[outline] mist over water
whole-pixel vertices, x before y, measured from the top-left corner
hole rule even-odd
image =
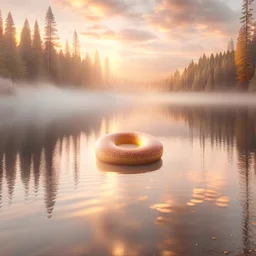
[[[64,119],[78,115],[82,115],[86,119],[91,118],[89,119],[95,118],[99,115],[102,115],[113,112],[119,109],[122,109],[131,105],[131,98],[125,97],[121,95],[111,93],[96,91],[88,91],[80,89],[63,89],[48,85],[44,85],[39,87],[17,87],[12,95],[0,95],[0,112],[1,120],[0,125],[12,122],[19,124],[30,122],[40,124],[46,124],[49,122]]]
[[[67,120],[72,117],[80,115],[83,118],[92,121],[107,114],[112,114],[117,111],[139,107],[150,107],[164,104],[173,105],[186,105],[197,106],[201,105],[214,106],[256,106],[256,94],[238,93],[181,93],[183,92],[172,93],[138,92],[134,91],[129,93],[114,91],[90,91],[82,89],[60,88],[51,85],[43,84],[32,86],[15,86],[14,92],[9,95],[0,95],[0,113],[1,119],[0,126],[11,124],[20,126],[29,124],[45,125],[53,121],[63,120]],[[1,88],[12,87],[11,81],[1,79],[0,83]]]
[[[219,92],[213,93],[197,92],[199,93],[191,92],[177,92],[175,93],[147,93],[144,98],[144,102],[148,103],[152,103],[161,104],[165,103],[177,105],[196,105],[219,106],[248,106],[248,105],[252,106],[256,106],[256,94],[252,93],[239,93],[233,92],[235,93],[227,92],[229,93],[223,92],[224,93]]]

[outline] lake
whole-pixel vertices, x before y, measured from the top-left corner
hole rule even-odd
[[[1,98],[0,104],[0,255],[81,256],[85,255],[114,256],[169,256],[180,255],[184,256],[225,255],[256,255],[256,98],[236,98],[219,96],[218,101],[209,96],[185,96],[181,100],[178,95],[165,98],[161,96],[136,95],[93,93],[86,95],[78,92],[40,91],[26,91],[14,96]],[[164,145],[163,160],[148,166],[132,167],[113,166],[100,163],[95,159],[94,146],[97,139],[104,134],[123,131],[139,131],[152,134]]]

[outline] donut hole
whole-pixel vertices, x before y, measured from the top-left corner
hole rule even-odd
[[[115,145],[119,147],[126,148],[137,148],[141,146],[141,143],[138,137],[133,136],[129,135],[125,136],[122,136],[118,137],[115,141]]]
[[[135,144],[120,144],[116,146],[119,146],[117,147],[125,148],[129,148],[132,149],[140,147],[139,146]]]

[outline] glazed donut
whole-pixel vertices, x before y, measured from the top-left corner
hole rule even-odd
[[[160,160],[163,154],[163,145],[157,140],[152,136],[144,133],[136,132],[124,132],[122,133],[115,133],[106,135],[98,139],[97,143],[96,141],[95,151],[97,159],[104,163],[122,165],[136,165],[149,164]],[[138,145],[138,148],[125,148],[117,147],[122,144],[134,144]]]

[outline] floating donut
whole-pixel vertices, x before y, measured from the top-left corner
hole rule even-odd
[[[96,143],[95,151],[96,153],[96,157],[101,161],[105,163],[111,164],[124,165],[137,165],[148,164],[153,163],[161,159],[163,152],[163,145],[157,140],[152,136],[144,133],[134,132],[125,132],[121,133],[115,133],[106,135],[100,138]],[[138,148],[123,148],[118,146],[122,144],[133,144],[138,145]]]

